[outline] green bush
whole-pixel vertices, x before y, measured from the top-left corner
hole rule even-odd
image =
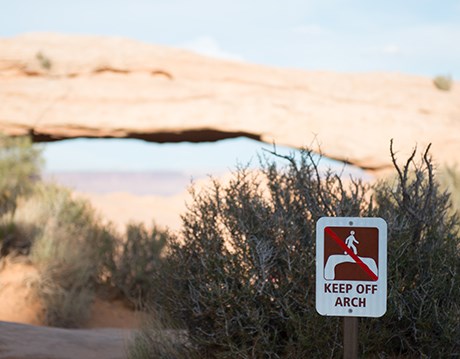
[[[37,52],[35,57],[39,64],[42,69],[46,71],[50,71],[52,67],[52,62],[49,57],[48,57],[45,55],[40,51],[38,52]]]
[[[100,226],[99,220],[87,202],[79,199],[74,199],[70,191],[53,185],[38,184],[35,189],[34,194],[18,205],[14,218],[14,226],[28,242],[30,247],[30,259],[40,272],[40,278],[35,284],[35,288],[44,305],[44,311],[45,319],[48,325],[64,327],[77,327],[83,324],[89,315],[89,306],[93,298],[95,286],[104,271],[107,259],[111,257],[114,247],[115,239],[109,228]]]
[[[18,198],[30,193],[34,184],[34,180],[38,179],[42,163],[41,155],[41,151],[32,145],[31,140],[27,137],[16,137],[16,138],[0,135],[0,216],[14,212]]]
[[[449,196],[440,190],[434,177],[431,161],[426,154],[421,164],[412,170],[413,156],[401,169],[395,164],[399,174],[397,183],[381,183],[373,189],[358,181],[352,181],[346,187],[340,177],[329,172],[321,176],[309,151],[303,151],[299,159],[289,158],[287,168],[278,168],[275,163],[265,164],[262,174],[254,174],[245,169],[238,169],[229,184],[224,186],[215,181],[209,189],[193,194],[193,200],[183,219],[182,233],[172,241],[161,271],[155,272],[154,281],[159,289],[156,298],[157,304],[183,322],[192,343],[205,358],[266,358],[339,357],[343,354],[341,318],[319,316],[315,310],[315,223],[321,216],[380,216],[387,220],[389,227],[388,313],[381,319],[362,318],[360,328],[360,350],[365,357],[409,356],[446,357],[460,353],[460,311],[458,299],[460,295],[458,219],[449,214]]]
[[[436,76],[433,81],[434,84],[437,89],[444,91],[450,91],[452,87],[452,78],[449,76]]]
[[[117,242],[116,250],[113,253],[114,257],[110,262],[109,268],[111,285],[120,290],[124,297],[129,299],[135,304],[142,305],[146,298],[152,295],[155,290],[151,284],[151,278],[158,267],[161,260],[161,255],[169,237],[168,232],[153,224],[150,230],[140,223],[131,223],[127,225],[125,237]]]

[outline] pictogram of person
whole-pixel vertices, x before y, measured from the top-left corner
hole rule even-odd
[[[359,244],[359,241],[354,237],[355,231],[351,230],[353,231],[350,231],[350,235],[345,239],[345,243],[347,246],[348,247],[353,250],[354,254],[357,255],[357,249],[355,245],[353,244],[355,243]],[[347,254],[347,252],[344,252],[344,254]]]

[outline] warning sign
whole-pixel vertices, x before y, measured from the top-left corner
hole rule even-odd
[[[351,280],[374,281],[378,280],[378,228],[371,228],[361,227],[350,229],[350,227],[334,227],[325,227],[324,256],[324,275],[326,280]]]
[[[386,296],[387,292],[386,269],[386,233],[387,229],[385,220],[378,218],[324,217],[317,222],[317,272],[316,295],[316,307],[318,312],[323,315],[377,317],[382,316],[386,311]]]

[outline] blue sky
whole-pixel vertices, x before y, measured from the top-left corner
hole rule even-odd
[[[450,74],[457,80],[460,76],[460,1],[440,0],[369,1],[361,0],[151,0],[84,0],[74,1],[52,0],[0,0],[0,36],[7,37],[27,32],[44,31],[129,37],[146,42],[190,49],[211,56],[233,59],[273,66],[319,70],[355,72],[372,71],[404,72],[432,77],[439,74]],[[239,158],[243,163],[263,146],[251,140],[234,140],[228,144],[182,144],[158,145],[142,144],[142,149],[137,141],[125,142],[116,146],[105,141],[91,142],[103,152],[108,152],[114,157],[130,144],[135,151],[148,151],[158,148],[158,158],[162,158],[161,153],[169,148],[173,151],[183,148],[184,153],[197,150],[201,160],[187,160],[183,165],[200,168],[217,161],[205,153],[221,153],[219,166],[231,166]],[[92,157],[81,161],[65,161],[66,156],[89,141],[79,140],[73,142],[49,144],[44,152],[51,170],[68,169],[71,162],[87,168],[106,166],[109,161]],[[166,168],[173,162],[181,163],[180,156],[173,159],[156,162],[157,169]],[[107,151],[102,148],[106,145],[111,147]],[[111,166],[124,167],[120,164]]]
[[[161,170],[171,172],[178,171],[191,172],[197,175],[205,175],[209,172],[220,172],[233,169],[238,162],[246,166],[250,161],[254,165],[259,164],[259,155],[265,155],[264,148],[272,151],[273,146],[248,139],[239,138],[221,141],[215,143],[193,144],[186,143],[164,144],[154,144],[132,139],[78,139],[60,142],[45,146],[45,156],[52,161],[50,170],[69,171],[77,170],[84,171],[115,171],[130,172],[153,171]],[[278,149],[285,154],[291,153],[291,149],[284,147]],[[93,160],[96,158],[104,160]]]

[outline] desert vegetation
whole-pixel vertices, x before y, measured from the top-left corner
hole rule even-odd
[[[112,256],[106,261],[109,283],[109,287],[117,290],[121,296],[128,299],[139,308],[143,308],[146,303],[146,299],[155,295],[157,290],[151,285],[151,278],[159,268],[162,258],[162,254],[169,237],[168,231],[159,227],[153,223],[149,229],[144,224],[136,223],[129,223],[126,228],[126,232],[124,238],[116,240],[117,247],[115,251],[110,252]]]
[[[203,358],[267,358],[340,357],[342,353],[342,318],[322,317],[315,312],[315,223],[321,216],[375,216],[384,218],[388,224],[388,311],[381,319],[360,318],[360,351],[364,357],[447,357],[459,355],[460,347],[460,294],[459,219],[451,207],[450,195],[440,187],[428,150],[418,158],[416,152],[400,165],[392,149],[391,154],[395,169],[395,177],[370,186],[358,180],[346,180],[331,172],[320,173],[310,151],[304,150],[299,156],[285,157],[287,166],[282,169],[269,160],[264,163],[262,173],[254,173],[242,167],[236,170],[231,181],[226,186],[216,181],[204,191],[192,192],[193,200],[183,218],[183,230],[171,240],[167,256],[161,269],[155,273],[152,285],[159,289],[154,301],[157,306],[171,315],[188,332],[191,346]]]
[[[442,75],[438,75],[440,76],[436,76],[433,80],[433,83],[437,89],[444,91],[450,91],[452,87],[453,82],[451,76]]]
[[[0,142],[0,169],[1,173],[0,192],[1,199],[0,226],[1,260],[14,260],[20,258],[33,264],[41,274],[30,284],[43,305],[43,320],[47,325],[72,328],[83,326],[88,318],[90,305],[96,295],[124,299],[130,302],[132,306],[142,305],[142,298],[152,289],[147,279],[156,264],[160,259],[160,254],[166,242],[168,233],[154,225],[149,230],[142,224],[132,223],[128,225],[124,235],[117,233],[110,224],[104,224],[101,219],[87,201],[74,197],[70,190],[40,180],[41,157],[40,150],[33,146],[28,138],[13,138],[1,137]]]
[[[52,67],[52,62],[49,57],[48,57],[45,55],[40,51],[38,52],[37,52],[35,57],[39,64],[41,68],[45,70],[46,71],[50,71]]]
[[[269,154],[262,162],[260,172],[239,166],[228,183],[213,182],[205,189],[191,188],[192,200],[182,218],[181,232],[172,234],[154,225],[149,228],[137,223],[129,223],[124,234],[117,233],[111,225],[103,222],[87,202],[75,197],[66,189],[40,181],[41,153],[26,139],[13,139],[2,137],[0,143],[0,239],[2,260],[24,259],[35,265],[41,275],[31,284],[44,306],[44,317],[49,325],[75,328],[84,325],[90,304],[95,296],[115,296],[152,311],[128,348],[131,358],[267,358],[340,357],[342,353],[342,318],[322,317],[315,311],[315,223],[322,216],[374,216],[384,218],[388,224],[388,311],[382,318],[360,318],[360,351],[364,357],[454,357],[460,353],[460,252],[458,206],[458,172],[453,168],[436,171],[428,150],[420,154],[415,151],[409,159],[397,159],[394,150],[389,151],[394,165],[394,175],[373,185],[345,178],[331,171],[320,172],[317,161],[308,149],[284,158],[286,165],[281,166],[272,160],[276,153]]]
[[[73,199],[69,191],[59,187],[40,183],[34,188],[34,192],[30,197],[19,204],[10,225],[21,238],[26,238],[29,246],[29,259],[38,269],[40,273],[40,279],[32,285],[36,286],[37,293],[45,307],[45,320],[49,325],[67,327],[77,327],[83,324],[87,318],[89,307],[93,298],[94,285],[98,276],[98,271],[103,264],[105,251],[110,249],[110,238],[105,231],[96,223],[96,218],[88,204],[80,200]]]
[[[5,136],[0,136],[0,197],[0,215],[4,215],[8,213],[14,213],[17,203],[18,198],[30,194],[34,181],[38,177],[42,163],[39,150],[32,147],[29,138],[13,138]]]
[[[452,204],[452,210],[457,212],[458,215],[460,215],[460,169],[456,166],[444,166],[441,170],[438,177],[442,189],[450,193]]]

